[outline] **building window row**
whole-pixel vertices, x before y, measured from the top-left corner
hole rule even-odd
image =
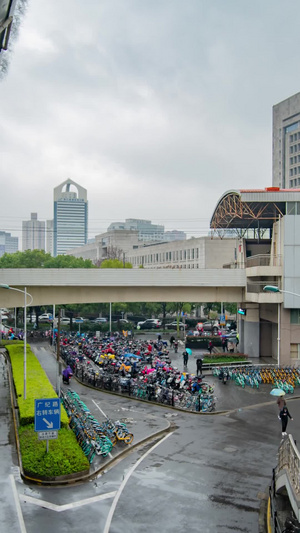
[[[295,175],[300,174],[300,166],[292,168],[290,170],[290,177],[295,176]]]
[[[295,164],[300,163],[300,154],[297,156],[290,157],[290,165],[294,165]]]
[[[142,264],[146,265],[151,264],[167,263],[185,261],[190,261],[199,259],[200,256],[198,248],[194,248],[190,249],[184,250],[179,250],[157,253],[144,255],[133,257],[131,261],[133,265],[138,265]]]
[[[300,139],[300,132],[292,134],[289,137],[289,139],[290,143],[295,142]]]
[[[300,151],[300,143],[290,146],[290,154],[292,154]]]

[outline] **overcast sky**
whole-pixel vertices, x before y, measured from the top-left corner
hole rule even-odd
[[[272,123],[272,105],[300,91],[299,46],[300,2],[287,0],[130,0],[29,0],[27,12],[20,29],[19,39],[14,43],[8,74],[0,83],[1,105],[0,138],[1,162],[0,170],[1,190],[0,228],[20,237],[22,220],[29,220],[31,212],[37,212],[40,220],[53,218],[53,188],[69,177],[87,189],[89,205],[89,237],[103,232],[111,222],[128,218],[147,218],[170,229],[183,229],[196,236],[205,235],[216,203],[225,190],[240,188],[263,188],[271,185]]]

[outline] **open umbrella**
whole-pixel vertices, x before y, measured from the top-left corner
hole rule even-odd
[[[192,350],[190,348],[186,348],[186,352],[190,355],[192,355]]]
[[[124,357],[131,357],[141,359],[141,357],[135,354],[129,353],[125,354],[124,353]]]
[[[274,396],[284,396],[285,394],[285,393],[282,389],[278,388],[274,388],[276,389],[271,390],[270,394]]]

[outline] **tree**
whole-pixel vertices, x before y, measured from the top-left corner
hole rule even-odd
[[[117,259],[106,259],[101,263],[100,268],[132,268],[132,264],[128,262],[127,263],[126,261],[124,266],[123,262]]]
[[[12,254],[5,253],[0,259],[0,268],[95,268],[95,266],[91,260],[85,260],[81,258],[75,258],[74,256],[62,255],[53,258],[49,253],[47,253],[43,250],[27,250],[23,252],[18,251]]]

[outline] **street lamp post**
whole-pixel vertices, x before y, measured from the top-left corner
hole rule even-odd
[[[24,287],[24,290],[18,289],[10,286],[6,284],[0,284],[0,288],[11,290],[12,290],[23,293],[24,295],[24,334],[23,338],[24,342],[24,380],[23,397],[25,401],[26,399],[26,374],[27,354],[27,306],[32,304],[33,300],[33,299],[32,295],[28,293],[26,287]],[[27,305],[27,296],[31,297],[30,298],[30,301]]]
[[[299,294],[289,291],[284,290],[272,285],[267,285],[263,287],[263,291],[265,292],[284,293],[292,295],[300,298],[300,294]],[[281,322],[280,303],[278,303],[278,336],[277,341],[278,361],[278,367],[280,363],[280,336]]]

